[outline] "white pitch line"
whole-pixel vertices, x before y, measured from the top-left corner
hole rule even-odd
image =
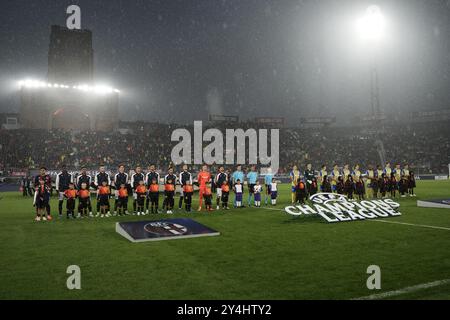
[[[427,289],[448,284],[450,284],[450,279],[443,279],[445,280],[440,280],[432,282],[417,285],[408,287],[402,289],[391,291],[386,292],[378,294],[375,294],[363,297],[357,298],[351,300],[375,300],[388,298],[414,292],[421,290]]]
[[[269,208],[264,207],[260,207],[256,209],[261,209],[275,211],[284,211],[283,209]],[[255,208],[257,207],[252,207]]]
[[[393,221],[381,220],[368,220],[366,221],[378,222],[394,224],[398,224],[402,225],[419,227],[426,228],[443,230],[450,231],[450,228],[444,227],[434,226],[417,224],[407,223]]]

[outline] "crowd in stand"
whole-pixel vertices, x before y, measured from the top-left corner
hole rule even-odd
[[[450,127],[447,122],[442,124],[400,125],[384,128],[383,132],[376,135],[366,131],[361,127],[309,129],[287,128],[280,130],[280,173],[287,173],[294,164],[303,167],[310,162],[316,167],[333,162],[341,164],[350,163],[358,163],[364,167],[381,162],[380,152],[384,155],[385,160],[394,163],[408,163],[420,173],[448,173],[448,165],[450,161]],[[173,130],[183,126],[150,123],[141,125],[131,125],[131,130],[111,132],[73,132],[58,130],[0,130],[0,171],[6,171],[12,168],[24,169],[37,168],[44,163],[49,168],[58,168],[63,164],[70,168],[77,168],[84,166],[95,169],[100,162],[112,168],[123,162],[132,167],[140,164],[145,165],[149,163],[167,167],[170,163],[172,147],[177,143],[169,141]],[[217,129],[234,128],[251,128],[258,129],[262,126],[252,122],[246,123],[214,125]],[[185,127],[192,132],[192,127]]]

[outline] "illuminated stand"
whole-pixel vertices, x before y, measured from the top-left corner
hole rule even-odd
[[[118,125],[119,90],[106,86],[70,85],[32,80],[19,81],[21,105],[20,106],[20,121],[23,127],[29,129],[42,129],[51,130],[55,129],[78,130],[108,131],[116,129]]]
[[[20,108],[19,115],[21,126],[26,129],[38,129],[51,130],[55,129],[74,130],[112,131],[118,128],[119,118],[119,99],[120,91],[105,84],[99,85],[94,83],[94,52],[92,44],[92,32],[88,30],[73,30],[59,26],[52,26],[51,30],[48,57],[48,71],[46,80],[42,81],[31,79],[27,79],[19,82],[20,101]]]

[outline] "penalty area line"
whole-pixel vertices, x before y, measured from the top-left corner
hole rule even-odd
[[[431,288],[445,285],[450,284],[450,279],[443,279],[445,280],[440,280],[432,282],[420,284],[413,286],[407,287],[402,289],[376,294],[371,295],[353,299],[350,300],[373,300],[384,299],[410,293]]]
[[[382,220],[367,220],[365,221],[377,222],[393,224],[397,224],[401,225],[412,226],[417,227],[434,229],[450,231],[450,228],[444,227],[434,226],[417,224],[407,223],[394,221]]]

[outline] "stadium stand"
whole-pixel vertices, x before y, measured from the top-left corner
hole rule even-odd
[[[170,124],[143,123],[122,123],[121,130],[113,132],[72,131],[52,130],[0,130],[0,171],[31,169],[44,165],[50,168],[58,169],[63,164],[75,169],[82,165],[94,169],[101,163],[113,168],[122,162],[131,167],[140,164],[146,166],[152,162],[163,169],[170,164],[170,154],[175,142],[170,143],[170,136],[174,129],[182,127],[192,131],[192,126],[181,126]],[[280,161],[281,173],[289,171],[294,164],[303,167],[310,162],[317,169],[324,163],[330,168],[335,163],[342,165],[346,163],[351,165],[359,164],[364,168],[369,164],[380,164],[380,158],[374,141],[374,134],[362,127],[331,127],[312,129],[286,128],[280,129]],[[448,165],[450,161],[450,126],[446,122],[433,124],[410,124],[385,127],[378,138],[383,141],[387,160],[393,163],[408,163],[423,174],[448,174]],[[257,129],[262,125],[252,122],[214,124],[215,128],[224,130],[228,128]]]

